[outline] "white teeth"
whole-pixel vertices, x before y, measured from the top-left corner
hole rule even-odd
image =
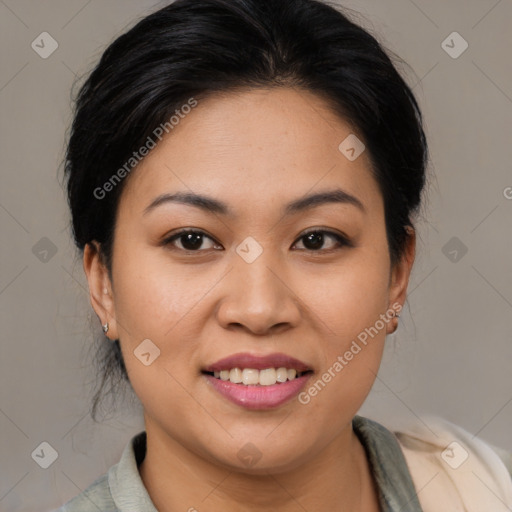
[[[279,382],[286,382],[287,378],[287,369],[283,367],[281,367],[277,369],[276,376],[276,380]]]
[[[242,372],[239,368],[235,368],[230,370],[229,375],[229,380],[234,383],[240,383],[243,381]]]
[[[276,371],[273,367],[268,369],[260,370],[259,375],[259,384],[264,386],[276,384]]]
[[[259,383],[259,370],[255,369],[244,369],[242,372],[242,380],[243,384],[248,385],[255,385]]]
[[[294,369],[288,369],[284,367],[277,368],[269,368],[261,370],[247,368],[243,369],[237,368],[233,368],[229,370],[213,371],[214,377],[226,381],[238,384],[267,386],[276,384],[277,382],[282,383],[293,380],[297,377],[297,371]]]
[[[289,380],[293,380],[296,376],[296,372],[297,373],[295,369],[288,369],[287,372],[287,376]]]

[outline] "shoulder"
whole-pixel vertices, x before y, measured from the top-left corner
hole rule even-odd
[[[98,512],[99,509],[103,512],[119,512],[115,504],[112,497],[108,480],[108,472],[96,480],[85,490],[53,512]]]
[[[438,510],[440,503],[445,509],[473,511],[490,510],[494,512],[509,511],[512,506],[512,454],[495,447],[474,436],[459,426],[441,418],[432,416],[424,416],[417,421],[397,428],[391,428],[399,443],[414,481],[422,507],[427,512]]]
[[[119,461],[115,464],[104,474],[98,478],[84,491],[53,512],[118,512],[125,510],[156,512],[156,509],[152,503],[138,472],[138,466],[145,456],[146,448],[146,432],[142,431],[132,437],[126,444]]]

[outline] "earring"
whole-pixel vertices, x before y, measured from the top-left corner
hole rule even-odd
[[[399,321],[397,320],[394,330],[389,334],[394,334],[397,330],[398,329],[398,325]],[[396,312],[395,311],[392,317],[393,318],[397,317],[396,318],[398,319],[400,316],[400,314]]]
[[[109,329],[109,325],[107,321],[102,327],[104,333],[107,333]]]

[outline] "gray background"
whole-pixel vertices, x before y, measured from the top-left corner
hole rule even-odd
[[[431,177],[424,210],[418,221],[418,253],[398,333],[388,338],[384,360],[376,384],[361,413],[388,424],[427,414],[439,415],[496,444],[511,451],[512,397],[512,211],[511,132],[512,110],[512,2],[508,0],[386,0],[342,2],[362,14],[356,18],[411,66],[402,70],[417,95],[424,112],[432,156]],[[76,75],[86,74],[108,43],[142,16],[165,4],[147,0],[49,0],[42,2],[23,0],[4,0],[0,2],[0,122],[1,166],[0,217],[2,240],[0,279],[0,311],[3,336],[0,363],[0,511],[49,511],[81,491],[117,461],[127,440],[143,428],[139,407],[126,405],[110,419],[96,425],[88,415],[93,369],[88,350],[100,326],[89,305],[85,276],[70,239],[67,204],[59,179],[66,132],[70,121],[70,90]],[[42,469],[30,456],[43,440],[55,448],[59,458],[47,469]],[[45,30],[60,45],[53,54],[43,60],[30,45]],[[470,44],[464,54],[452,59],[441,44],[455,30]],[[460,43],[447,41],[457,51]]]

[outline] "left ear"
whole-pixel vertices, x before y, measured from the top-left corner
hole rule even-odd
[[[100,244],[94,240],[85,245],[83,256],[83,266],[87,279],[89,287],[90,302],[102,325],[107,321],[110,328],[106,336],[112,340],[117,339],[118,335],[112,286],[107,269],[102,260]]]
[[[403,307],[403,305],[406,299],[409,280],[410,275],[415,258],[416,242],[416,233],[413,227],[407,226],[406,230],[408,233],[403,253],[400,259],[391,270],[389,289],[389,307],[397,303]]]

